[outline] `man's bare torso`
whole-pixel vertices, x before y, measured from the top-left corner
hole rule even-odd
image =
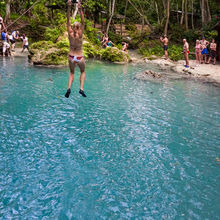
[[[71,32],[69,35],[70,48],[69,55],[74,56],[82,56],[83,54],[82,48],[83,42],[83,33],[81,29],[77,30],[79,31]]]
[[[210,45],[210,49],[214,51],[216,51],[216,47],[217,47],[216,43],[211,43]]]
[[[169,41],[167,37],[166,36],[163,40],[164,47],[165,46],[167,46]]]

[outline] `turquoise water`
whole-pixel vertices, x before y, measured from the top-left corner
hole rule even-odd
[[[220,219],[220,157],[220,89],[213,86],[191,81],[166,81],[159,83],[138,80],[134,79],[135,75],[147,68],[154,69],[154,66],[121,66],[91,62],[87,63],[87,75],[85,91],[89,97],[83,98],[78,94],[79,86],[79,74],[77,74],[70,99],[64,98],[68,76],[68,69],[60,69],[38,68],[29,66],[27,61],[23,59],[0,59],[0,219],[7,219],[190,219]]]

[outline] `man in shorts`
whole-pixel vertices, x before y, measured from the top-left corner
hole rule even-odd
[[[9,39],[9,35],[7,31],[3,30],[1,34],[1,36],[3,44],[3,55],[4,57],[7,49],[8,51],[8,55],[10,56],[11,55],[10,48]]]
[[[166,34],[165,36],[164,34],[164,38],[160,37],[160,41],[163,43],[163,47],[165,55],[165,58],[167,61],[168,57],[168,45],[169,41]]]
[[[201,46],[202,44],[201,58],[201,64],[203,64],[203,61],[205,57],[205,63],[207,63],[207,56],[208,52],[207,47],[209,44],[208,40],[207,42],[204,36],[200,42]]]
[[[21,53],[23,53],[26,48],[29,52],[29,46],[28,39],[25,35],[24,33],[21,39],[23,40],[22,49]]]
[[[184,56],[186,63],[184,66],[187,68],[189,68],[189,45],[186,39],[183,39],[183,50]]]
[[[68,0],[67,5],[68,3],[67,16],[67,21],[68,35],[70,46],[69,57],[68,55],[69,62],[69,66],[70,70],[68,86],[67,93],[66,91],[65,97],[68,98],[71,92],[71,87],[74,79],[74,75],[76,66],[80,68],[81,75],[80,76],[80,88],[79,92],[83,97],[87,97],[86,96],[84,92],[85,71],[85,60],[84,58],[82,49],[83,45],[83,34],[85,25],[83,11],[80,3],[78,3],[78,6],[81,18],[81,23],[77,22],[74,22],[73,26],[71,28],[70,17],[72,3],[71,0]]]
[[[212,43],[210,45],[210,54],[208,62],[209,64],[212,58],[213,62],[213,65],[217,64],[216,63],[216,59],[217,51],[216,53],[217,48],[217,44],[215,43],[215,39],[212,39]]]
[[[19,31],[13,31],[11,35],[11,39],[10,40],[12,48],[12,52],[13,51],[15,50],[15,41],[19,39]]]

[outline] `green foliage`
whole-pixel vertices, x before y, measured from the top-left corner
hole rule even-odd
[[[173,46],[169,47],[168,51],[169,57],[171,60],[177,61],[183,59],[183,55],[182,50],[183,52],[183,47],[179,45],[171,45]]]
[[[86,59],[87,58],[96,58],[100,57],[99,49],[94,47],[91,43],[84,43],[83,46],[83,53]]]
[[[159,42],[158,40],[152,40],[150,41],[146,39],[140,44],[139,53],[141,54],[145,57],[151,58],[152,54],[153,55],[157,57],[160,57],[164,55],[164,51],[162,46]],[[168,50],[169,58],[172,60],[176,61],[182,59],[183,59],[182,49],[182,45],[174,44],[172,45],[170,45]]]
[[[97,45],[100,45],[100,41],[98,39],[98,30],[92,27],[92,26],[91,22],[87,19],[85,19],[85,35],[86,33],[88,40],[89,38],[89,41]]]
[[[137,28],[135,24],[131,23],[125,25],[126,30],[128,30],[132,32],[136,32],[137,30]]]
[[[45,40],[54,42],[55,43],[60,35],[60,30],[57,28],[46,28],[45,37],[44,35],[45,39]]]
[[[64,39],[64,40],[59,41],[56,43],[56,47],[61,49],[62,48],[69,48],[69,43],[68,39]]]
[[[54,47],[54,43],[50,41],[38,41],[40,42],[33,43],[30,47],[31,51],[33,49],[42,50],[40,49],[48,50],[50,48]]]
[[[159,44],[158,40],[153,40],[151,41],[147,39],[143,40],[139,45],[139,53],[146,57],[150,57],[152,55],[160,57],[164,54],[162,46]]]
[[[39,23],[38,24],[40,23],[42,25],[48,25],[49,23],[48,14],[48,10],[45,6],[45,5],[41,3],[34,6],[36,7],[33,7],[32,12],[35,22]]]
[[[5,2],[1,0],[0,1],[0,13],[4,18],[5,14]]]
[[[115,44],[120,44],[123,40],[122,36],[118,34],[113,33],[115,32],[109,31],[109,34],[108,35],[110,40]]]
[[[46,65],[67,65],[68,61],[67,56],[68,52],[64,50],[60,50],[59,52],[56,51],[48,54],[43,61],[43,64]]]
[[[118,48],[114,48],[108,47],[110,48],[103,49],[99,52],[101,52],[101,56],[103,60],[114,62],[125,62],[129,60],[129,56],[123,52],[117,49]]]

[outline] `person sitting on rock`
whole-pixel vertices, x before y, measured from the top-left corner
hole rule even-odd
[[[216,56],[217,52],[216,54],[217,44],[215,43],[215,39],[212,39],[212,43],[210,45],[210,54],[208,62],[209,64],[212,58],[213,62],[213,65],[217,64],[216,63]]]
[[[184,57],[186,62],[186,64],[184,66],[187,68],[189,68],[189,45],[186,39],[183,39],[183,45],[184,43],[183,48]]]
[[[3,29],[1,36],[2,37],[3,45],[3,56],[5,56],[6,50],[8,52],[8,56],[12,55],[11,54],[10,49],[9,39],[9,35],[8,32]]]
[[[70,18],[72,2],[71,0],[68,0],[67,5],[68,3],[67,16],[67,20],[68,36],[70,45],[69,58],[69,64],[70,72],[69,76],[68,87],[65,97],[68,98],[71,92],[71,87],[74,79],[75,67],[78,65],[80,69],[81,74],[80,79],[80,88],[79,92],[83,97],[87,97],[86,96],[84,92],[85,71],[85,59],[84,59],[82,47],[83,47],[83,34],[85,25],[83,12],[82,9],[80,2],[78,4],[78,8],[80,12],[81,19],[81,23],[77,22],[74,22],[73,26],[71,28]]]
[[[20,38],[23,40],[22,49],[21,53],[23,53],[26,48],[29,52],[29,46],[28,39],[25,35],[24,33],[23,36]]]
[[[109,39],[107,34],[105,33],[103,36],[102,42],[101,43],[103,47],[106,47],[106,45]]]
[[[5,27],[3,19],[1,15],[0,13],[0,34],[4,28],[5,30]]]
[[[105,44],[105,46],[106,48],[114,46],[114,43],[112,41],[108,40]]]
[[[201,57],[201,64],[203,64],[203,59],[207,65],[207,56],[208,52],[207,47],[209,44],[208,40],[207,42],[204,36],[200,42],[202,46]]]
[[[121,43],[123,44],[122,51],[127,53],[127,51],[129,44],[125,42],[123,42]]]
[[[160,41],[163,43],[163,47],[166,61],[168,58],[168,45],[169,41],[166,34],[165,36],[164,34],[164,38],[160,37]]]
[[[13,31],[11,35],[11,39],[10,40],[12,47],[12,51],[15,51],[15,41],[19,39],[19,31]]]

